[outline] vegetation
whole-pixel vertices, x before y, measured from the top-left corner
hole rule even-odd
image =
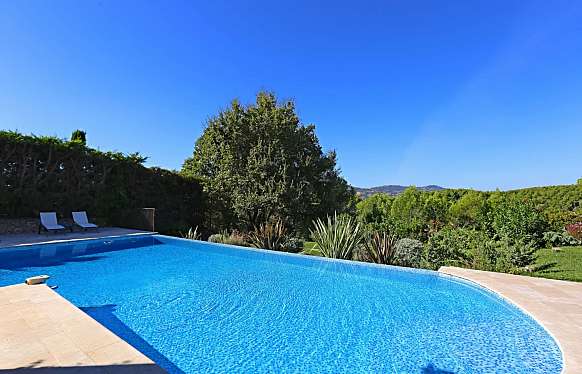
[[[582,282],[582,247],[565,247],[557,251],[552,249],[542,249],[537,252],[537,256],[535,270],[531,275],[548,278],[575,281]]]
[[[394,260],[397,240],[396,236],[386,231],[381,232],[373,232],[368,239],[364,241],[365,257],[368,260],[375,263],[384,264],[392,264]]]
[[[399,260],[399,252],[397,244],[393,261],[398,264],[436,269],[444,265],[450,265],[485,270],[521,273],[530,271],[537,266],[535,255],[538,249],[548,245],[575,245],[580,243],[578,238],[582,233],[582,212],[580,205],[582,199],[582,185],[557,186],[502,192],[484,192],[469,190],[454,190],[424,191],[411,187],[398,196],[377,194],[359,202],[357,206],[357,219],[367,231],[390,230],[403,240],[415,240],[415,258],[413,262]]]
[[[193,229],[191,226],[186,233],[181,233],[181,236],[186,239],[193,240],[199,240],[200,238],[200,234],[198,231],[198,226],[197,226]]]
[[[197,140],[193,156],[185,161],[182,170],[182,175],[200,178],[209,197],[208,222],[212,231],[234,228],[248,232],[262,223],[281,218],[298,233],[306,234],[313,219],[337,212],[347,211],[354,195],[353,190],[340,175],[336,165],[336,156],[334,152],[324,153],[315,134],[315,126],[303,125],[295,112],[293,101],[286,101],[279,104],[273,94],[262,92],[257,95],[255,104],[244,106],[234,100],[230,107],[209,120],[203,135]]]
[[[547,246],[551,247],[572,246],[578,245],[582,244],[581,242],[565,230],[561,232],[549,231],[544,233],[543,239]]]
[[[272,250],[283,250],[286,244],[288,244],[287,239],[288,238],[287,231],[281,219],[274,222],[268,222],[260,225],[248,234],[249,241],[254,247]]]
[[[566,229],[567,233],[577,240],[579,241],[582,240],[582,222],[576,222],[578,223],[573,223],[566,226]]]
[[[208,241],[214,243],[218,243],[232,245],[243,246],[247,247],[250,246],[246,239],[245,235],[237,231],[230,232],[229,234],[226,230],[221,233],[209,235]]]
[[[420,267],[423,259],[424,249],[423,243],[418,240],[406,238],[398,240],[395,245],[395,253],[394,264],[401,266],[410,267]]]
[[[69,217],[72,210],[85,210],[103,224],[124,225],[136,220],[136,210],[145,207],[156,207],[156,230],[161,231],[178,230],[199,225],[203,206],[202,188],[195,179],[159,168],[148,168],[143,165],[146,158],[138,154],[125,155],[117,152],[103,152],[85,146],[85,133],[75,132],[72,142],[52,137],[29,136],[9,131],[0,131],[0,214],[9,217],[38,217],[38,211],[55,211],[62,217]]]
[[[206,237],[213,242],[304,253],[329,257],[434,269],[446,264],[477,269],[551,276],[571,271],[562,256],[545,264],[539,262],[565,253],[579,255],[569,249],[554,253],[539,248],[578,245],[582,244],[582,177],[575,185],[540,187],[503,192],[485,192],[463,189],[441,189],[436,186],[421,188],[409,187],[397,195],[377,193],[361,201],[340,174],[334,152],[323,152],[313,126],[301,123],[292,101],[278,102],[273,93],[259,92],[255,103],[245,106],[236,101],[208,121],[205,131],[197,141],[192,156],[185,161],[180,173],[144,166],[146,158],[136,153],[127,155],[116,152],[104,152],[88,147],[86,132],[74,130],[69,141],[48,137],[27,136],[14,132],[0,130],[0,215],[11,217],[36,217],[39,211],[56,211],[62,216],[68,216],[72,210],[86,210],[104,224],[123,225],[132,220],[129,216],[142,207],[156,207],[156,228],[163,232],[172,232],[191,239]],[[386,186],[390,192],[400,186]]]
[[[332,216],[328,216],[326,222],[320,219],[314,220],[314,227],[311,232],[311,236],[317,244],[317,248],[323,256],[332,258],[343,259],[352,259],[354,251],[358,248],[364,236],[364,232],[359,224],[351,217],[347,215],[339,215],[335,214]]]

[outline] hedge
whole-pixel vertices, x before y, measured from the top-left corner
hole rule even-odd
[[[197,181],[174,172],[158,168],[148,168],[143,165],[146,159],[138,154],[125,155],[118,152],[104,152],[87,147],[83,142],[62,140],[54,137],[42,137],[9,131],[0,131],[0,215],[11,218],[22,217],[37,217],[39,211],[56,211],[60,217],[69,217],[72,210],[87,210],[90,216],[99,218],[107,224],[124,226],[124,219],[137,209],[145,207],[156,208],[156,228],[160,231],[176,230],[198,225],[202,216],[203,198],[201,185]]]

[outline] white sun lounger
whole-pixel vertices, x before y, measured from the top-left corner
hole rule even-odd
[[[89,222],[88,219],[87,215],[85,211],[81,211],[79,212],[72,212],[72,215],[74,223],[80,227],[84,229],[95,228],[97,230],[98,226],[94,224]]]
[[[65,226],[58,224],[57,219],[56,213],[54,212],[42,212],[40,213],[40,217],[39,234],[41,230],[41,228],[43,228],[47,231],[56,231],[65,229]]]

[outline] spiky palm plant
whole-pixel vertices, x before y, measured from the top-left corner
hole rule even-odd
[[[274,222],[267,222],[260,225],[248,234],[248,240],[254,247],[273,250],[282,250],[287,240],[287,231],[283,222],[279,219]]]
[[[392,264],[395,258],[396,250],[397,236],[385,231],[383,232],[373,232],[368,239],[364,243],[365,254],[368,260],[380,264]]]
[[[188,231],[185,233],[181,233],[181,236],[186,239],[194,240],[198,240],[200,238],[200,234],[198,232],[198,226],[197,226],[194,228],[190,227]]]
[[[351,217],[344,215],[338,216],[336,212],[333,217],[328,216],[326,221],[319,219],[313,221],[314,227],[311,231],[311,236],[316,243],[323,256],[332,258],[345,259],[351,259],[354,251],[361,242],[363,235],[363,231],[358,223]]]

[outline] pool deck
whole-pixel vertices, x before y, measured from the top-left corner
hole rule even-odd
[[[539,278],[473,270],[451,267],[440,267],[439,272],[455,276],[472,281],[500,295],[529,314],[548,330],[556,339],[563,353],[564,359],[564,373],[571,374],[577,374],[582,373],[582,283]]]
[[[66,242],[74,240],[84,240],[105,238],[121,236],[150,234],[152,233],[147,231],[113,227],[103,227],[96,230],[81,231],[69,232],[70,231],[43,233],[39,234],[35,233],[15,234],[4,234],[0,235],[0,250],[4,247],[11,247],[28,245],[52,243],[62,242]]]
[[[0,287],[0,373],[35,373],[39,374],[50,373],[82,374],[113,373],[166,373],[159,366],[130,345],[45,285],[30,286],[23,284]]]

